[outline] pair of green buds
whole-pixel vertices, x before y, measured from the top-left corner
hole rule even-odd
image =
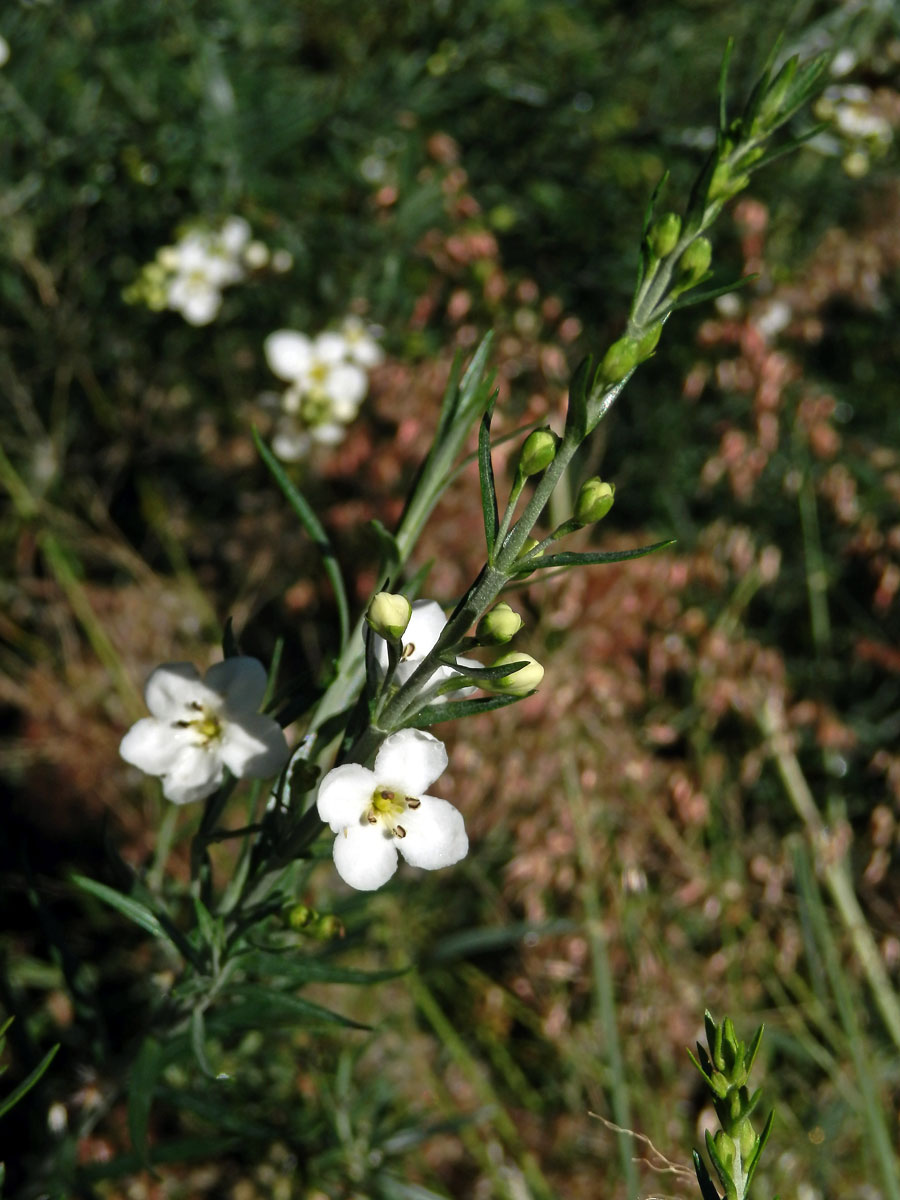
[[[592,477],[583,483],[577,496],[571,521],[565,524],[573,530],[602,520],[610,510],[614,502],[615,486],[597,477]],[[561,439],[548,428],[535,430],[527,437],[522,447],[517,468],[518,483],[544,471],[554,460]]]

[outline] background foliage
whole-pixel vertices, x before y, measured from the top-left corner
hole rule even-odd
[[[284,635],[283,675],[317,682],[328,672],[337,625],[317,560],[259,466],[248,427],[266,423],[263,337],[280,326],[316,332],[354,307],[384,327],[388,358],[346,443],[310,463],[302,481],[365,597],[377,562],[368,518],[391,522],[428,443],[451,355],[494,325],[500,401],[495,429],[560,412],[570,367],[620,333],[632,284],[643,204],[666,166],[677,198],[701,160],[724,40],[737,37],[735,88],[747,83],[785,23],[788,49],[850,48],[851,72],[896,124],[900,31],[890,5],[653,3],[635,6],[542,0],[436,3],[40,3],[19,2],[0,15],[12,56],[0,73],[0,385],[2,778],[9,797],[3,846],[0,1007],[17,1018],[7,1033],[13,1087],[58,1040],[63,1047],[39,1085],[0,1124],[9,1196],[626,1196],[693,1192],[691,1182],[587,1111],[647,1136],[678,1169],[710,1118],[683,1048],[699,1035],[704,1007],[767,1026],[763,1083],[779,1119],[758,1179],[761,1192],[808,1196],[898,1194],[891,1101],[898,1085],[891,1017],[900,950],[896,887],[900,482],[896,393],[900,189],[890,154],[853,179],[834,156],[808,148],[768,169],[715,231],[717,274],[760,276],[734,303],[677,314],[654,360],[634,378],[583,466],[617,482],[617,505],[603,527],[608,548],[677,534],[676,553],[536,584],[517,596],[548,677],[533,700],[453,730],[450,782],[477,849],[451,876],[403,877],[371,902],[343,893],[325,869],[298,881],[298,902],[340,918],[343,938],[282,927],[268,992],[222,1019],[196,1055],[189,1031],[154,1054],[140,1036],[173,980],[166,948],[72,885],[73,871],[115,885],[128,864],[180,908],[191,812],[180,813],[170,859],[154,852],[163,811],[155,783],[142,788],[115,756],[120,733],[141,711],[140,682],[158,661],[211,658],[230,614],[245,650],[266,657]],[[292,271],[228,290],[219,320],[207,330],[123,302],[122,291],[185,219],[236,213],[295,260]],[[480,564],[474,476],[464,473],[446,497],[418,558],[434,560],[427,592],[450,603]],[[840,905],[840,879],[853,879],[883,975],[866,974]],[[315,981],[311,960],[326,978],[338,969],[404,972],[366,987]],[[153,1078],[159,1099],[149,1114],[125,1103]],[[812,829],[798,779],[807,781],[827,828]],[[378,1031],[337,1027],[304,1000]],[[144,1131],[154,1174],[134,1149]]]

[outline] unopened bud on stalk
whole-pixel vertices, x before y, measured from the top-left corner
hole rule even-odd
[[[477,626],[476,636],[482,644],[500,644],[508,642],[521,628],[524,622],[521,616],[505,603],[500,603],[484,616]]]
[[[524,479],[542,472],[551,464],[556,455],[559,439],[550,429],[540,429],[532,432],[526,439],[522,446],[518,466],[519,475]]]
[[[638,341],[637,352],[638,362],[642,362],[652,354],[659,342],[662,331],[662,322],[658,322],[648,328]]]
[[[678,242],[681,233],[682,223],[681,219],[675,212],[668,212],[659,217],[651,226],[648,232],[647,239],[653,254],[658,258],[663,258],[672,253]]]
[[[544,674],[544,667],[529,655],[518,651],[509,651],[495,662],[493,666],[502,666],[525,662],[525,666],[505,677],[493,680],[487,685],[490,689],[509,695],[524,696],[534,691],[542,681]]]
[[[682,255],[679,264],[682,275],[688,277],[692,284],[698,282],[706,273],[710,265],[712,254],[711,244],[707,238],[701,236],[695,239]]]
[[[623,378],[631,372],[638,363],[638,343],[632,338],[625,336],[614,342],[607,351],[601,363],[598,373],[601,379],[607,383],[613,383]]]
[[[733,1165],[735,1156],[735,1149],[733,1140],[725,1131],[720,1129],[715,1135],[714,1140],[715,1148],[725,1168],[730,1171]]]
[[[615,485],[603,481],[598,477],[594,477],[584,482],[577,496],[573,517],[581,527],[602,520],[609,512],[614,502]]]
[[[404,595],[379,592],[373,598],[366,613],[366,620],[373,631],[390,642],[398,642],[408,626],[412,611],[411,603]]]

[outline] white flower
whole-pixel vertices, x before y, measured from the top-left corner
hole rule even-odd
[[[0,67],[6,64],[10,56],[10,45],[4,37],[0,36]]]
[[[444,771],[448,760],[444,744],[426,732],[406,728],[387,737],[377,755],[372,770],[357,764],[344,764],[327,773],[319,788],[317,803],[319,815],[336,834],[333,851],[336,870],[349,885],[360,890],[374,890],[386,883],[397,870],[399,852],[410,865],[430,870],[452,865],[462,859],[469,849],[462,814],[447,801],[423,793]]]
[[[380,365],[385,355],[373,336],[373,330],[358,317],[352,315],[345,318],[342,324],[341,329],[346,348],[347,357],[364,369]]]
[[[264,351],[270,367],[275,375],[289,383],[300,393],[311,393],[325,397],[330,402],[333,418],[344,423],[354,420],[368,387],[367,375],[360,367],[346,361],[346,341],[339,333],[323,333],[313,340],[297,331],[281,330],[272,334],[265,340]]]
[[[394,675],[394,681],[400,686],[407,681],[434,647],[443,631],[446,621],[444,611],[436,601],[421,599],[412,603],[412,614],[402,638],[401,658]],[[439,666],[430,677],[429,685],[461,677],[449,666]],[[388,668],[388,645],[380,639],[376,648],[377,660],[383,672]],[[469,687],[460,689],[439,699],[460,698],[471,694],[476,689]],[[479,667],[483,664],[471,659],[461,658],[457,662],[465,666]]]
[[[237,777],[266,778],[275,775],[285,764],[290,754],[283,732],[273,719],[258,712],[267,686],[266,671],[258,660],[248,657],[232,657],[211,667],[203,680],[192,663],[166,663],[151,673],[145,688],[145,700],[152,717],[139,720],[122,738],[120,756],[147,774],[162,777],[164,796],[178,804],[206,798],[222,784],[227,770]]]

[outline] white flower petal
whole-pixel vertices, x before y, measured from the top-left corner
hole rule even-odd
[[[340,363],[331,369],[323,384],[325,390],[334,405],[335,416],[342,420],[352,420],[355,416],[359,406],[367,391],[368,381],[364,372],[358,367],[349,363]]]
[[[249,713],[257,714],[261,705],[267,688],[267,677],[265,669],[260,661],[250,656],[235,656],[215,664],[208,669],[203,682],[223,697],[227,714],[234,715]]]
[[[218,288],[205,280],[188,279],[179,277],[170,286],[168,300],[169,306],[180,313],[188,323],[198,326],[203,326],[212,322],[221,307],[221,296]]]
[[[241,714],[240,720],[233,719],[225,725],[220,748],[221,758],[230,771],[238,777],[267,778],[278,773],[287,762],[290,752],[283,732],[277,722],[263,714]]]
[[[152,716],[161,719],[181,719],[189,706],[195,702],[205,703],[208,698],[208,694],[193,663],[182,662],[164,664],[155,669],[147,680],[144,692],[145,702]]]
[[[138,720],[124,736],[120,744],[119,753],[124,760],[149,775],[161,776],[172,770],[186,747],[194,744],[197,740],[191,730],[152,717]]]
[[[448,758],[445,746],[436,738],[424,731],[413,729],[404,729],[390,735],[379,750],[374,763],[374,774],[379,784],[386,784],[407,796],[418,797],[446,770]]]
[[[468,840],[462,815],[453,805],[442,799],[426,795],[421,797],[421,806],[415,810],[408,810],[400,820],[407,836],[395,842],[397,848],[410,865],[430,870],[446,867],[460,861],[468,852]]]
[[[346,429],[341,425],[329,423],[325,423],[313,427],[310,431],[310,438],[317,443],[321,445],[332,446],[338,445],[346,435]]]
[[[347,351],[347,344],[345,339],[341,334],[333,332],[323,332],[316,337],[313,344],[315,357],[321,362],[328,364],[338,364],[344,361]]]
[[[281,330],[269,335],[264,341],[264,353],[270,368],[276,376],[290,382],[298,381],[305,377],[312,359],[312,345],[309,338],[298,332],[287,330]]]
[[[286,462],[296,462],[301,460],[308,454],[310,447],[310,437],[294,423],[280,422],[277,430],[272,439],[272,449],[277,457]]]
[[[382,886],[390,879],[397,869],[398,861],[394,839],[386,834],[382,825],[355,825],[338,834],[334,841],[333,856],[336,869],[346,883],[359,890],[374,890]]]
[[[376,777],[373,771],[358,764],[344,764],[328,772],[320,784],[317,799],[318,815],[337,833],[348,827],[360,825],[376,786]]]
[[[231,216],[226,219],[219,233],[219,240],[224,251],[233,256],[239,255],[251,238],[251,227],[245,219],[239,216]]]
[[[171,770],[163,778],[163,792],[166,797],[176,803],[187,803],[207,797],[219,787],[224,778],[224,765],[217,751],[210,746],[185,746]]]

